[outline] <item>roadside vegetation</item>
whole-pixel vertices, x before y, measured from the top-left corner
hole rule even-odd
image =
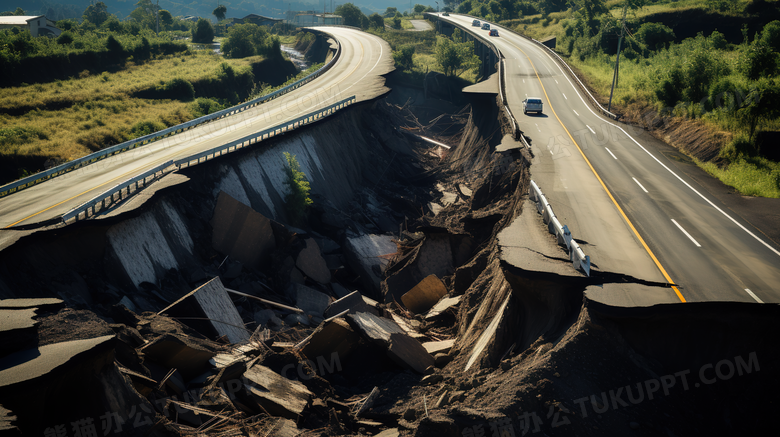
[[[81,21],[64,19],[56,24],[64,32],[57,38],[32,38],[28,31],[0,30],[0,183],[4,183],[121,142],[202,116],[269,92],[296,74],[294,66],[283,58],[280,48],[280,39],[252,23],[232,26],[221,38],[224,56],[212,48],[187,42],[198,30],[197,24],[174,19],[164,10],[159,10],[160,32],[155,33],[156,17],[148,9],[132,14],[128,20],[120,21],[110,13],[101,1],[85,10]]]
[[[635,122],[647,121],[648,114],[659,114],[682,123],[704,124],[710,132],[709,148],[717,148],[701,153],[681,148],[709,173],[746,195],[780,198],[780,145],[776,140],[780,127],[780,23],[780,10],[776,4],[758,0],[688,0],[651,2],[646,0],[579,0],[568,2],[559,0],[489,1],[466,0],[457,5],[457,12],[483,17],[540,40],[556,36],[556,50],[579,71],[605,105],[610,95],[624,5],[627,9],[620,61],[620,72],[611,107]]]

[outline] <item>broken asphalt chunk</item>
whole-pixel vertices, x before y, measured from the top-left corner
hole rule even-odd
[[[224,192],[220,192],[211,222],[213,230],[212,239],[212,244],[215,249],[248,266],[255,267],[261,259],[268,257],[276,247],[274,233],[269,219],[240,202]]]
[[[244,377],[250,383],[246,386],[253,399],[271,415],[284,417],[296,421],[308,404],[313,394],[300,382],[290,380],[261,365],[255,365],[244,373]]]
[[[36,313],[36,308],[27,308],[23,309],[0,309],[0,356],[4,356],[26,348],[37,343],[38,334],[37,329],[38,321],[34,320]]]
[[[210,362],[215,354],[192,343],[190,343],[171,334],[166,334],[156,339],[139,349],[149,359],[165,367],[177,369],[185,379],[189,380],[209,370],[212,366]]]
[[[297,307],[304,311],[307,314],[315,316],[322,317],[325,311],[330,304],[330,296],[313,289],[300,284],[291,284],[289,290],[290,297],[294,299]]]
[[[334,319],[325,322],[319,327],[299,346],[302,353],[311,360],[316,360],[320,357],[327,359],[335,353],[341,361],[346,358],[356,347],[360,341],[360,335],[354,331],[348,323],[343,319]]]
[[[350,313],[361,312],[368,312],[376,315],[380,315],[376,308],[376,302],[370,299],[364,298],[360,292],[355,291],[333,302],[326,310],[324,317],[329,318],[347,311]],[[368,303],[373,301],[373,305]]]
[[[305,239],[306,247],[298,255],[296,262],[296,266],[304,275],[321,284],[326,284],[330,282],[331,278],[330,270],[321,254],[320,249],[316,241],[312,238]]]

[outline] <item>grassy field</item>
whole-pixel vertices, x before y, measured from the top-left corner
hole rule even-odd
[[[647,58],[640,56],[635,59],[621,57],[619,82],[613,100],[613,109],[623,113],[630,107],[632,111],[641,113],[662,107],[654,92],[658,77],[668,63],[662,55],[652,54]],[[731,162],[721,161],[720,167],[714,163],[695,160],[704,170],[745,195],[780,198],[780,164],[761,157],[739,157]],[[600,54],[581,58],[577,56],[563,57],[582,74],[601,102],[606,104],[609,97],[616,57]],[[732,112],[717,108],[708,112],[699,103],[666,108],[675,117],[682,119],[700,119],[711,127],[713,131],[726,131],[735,137],[747,134],[744,125],[738,122]],[[560,43],[564,33],[563,20],[573,17],[571,11],[550,13],[546,20],[540,15],[527,16],[520,19],[503,21],[504,25],[536,39],[541,39],[555,35]],[[629,15],[638,18],[652,20],[652,14],[676,10],[704,8],[702,0],[679,0],[681,1],[647,6]],[[747,89],[750,87],[738,70],[740,52],[733,48],[717,51],[731,71],[725,78]],[[780,119],[763,121],[759,128],[772,131],[780,130]],[[611,9],[612,16],[619,17],[622,13],[622,8]],[[606,5],[613,6],[619,3],[613,0]]]
[[[210,51],[194,51],[191,55],[168,57],[151,61],[140,65],[129,64],[123,71],[90,75],[88,71],[68,80],[6,88],[0,94],[0,161],[25,164],[5,167],[18,169],[18,175],[3,174],[1,180],[6,181],[42,170],[44,161],[61,162],[80,157],[110,145],[189,120],[203,114],[203,101],[188,101],[142,98],[135,96],[140,92],[154,88],[175,78],[184,78],[194,83],[216,77],[221,69],[221,64],[226,62],[237,71],[251,70],[251,64],[262,59],[258,57],[233,60],[226,60]],[[205,104],[213,110],[218,103],[211,100]]]

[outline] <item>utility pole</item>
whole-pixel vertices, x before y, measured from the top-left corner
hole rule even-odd
[[[156,17],[156,35],[159,35],[159,0],[157,0]]]
[[[619,62],[621,47],[625,26],[625,21],[628,4],[627,1],[624,6],[622,19],[621,22],[621,30],[618,45],[616,61],[612,84],[608,106],[608,111],[611,111],[611,103],[613,98],[614,90],[617,84],[618,79],[619,67]]]

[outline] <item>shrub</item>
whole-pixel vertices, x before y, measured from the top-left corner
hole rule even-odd
[[[192,42],[197,43],[204,43],[209,44],[213,42],[214,34],[214,30],[209,20],[203,18],[199,18],[195,26],[192,31]]]
[[[143,136],[165,129],[166,126],[162,123],[158,121],[142,121],[137,123],[132,126],[129,139],[136,138]]]
[[[195,117],[201,117],[218,111],[225,108],[224,106],[214,99],[206,98],[196,98],[196,100],[192,103],[191,108],[192,112]]]
[[[70,33],[71,32],[63,32],[57,39],[57,43],[63,45],[67,45],[73,42],[74,39]]]
[[[306,210],[313,202],[310,197],[310,185],[304,173],[300,170],[300,166],[295,155],[285,152],[284,154],[287,164],[285,169],[287,176],[285,183],[290,190],[285,199],[285,204],[288,215],[293,224],[298,224],[305,218]]]
[[[162,98],[177,99],[175,100],[188,101],[193,100],[195,93],[192,83],[185,79],[181,78],[176,78],[167,82],[157,89],[159,90]]]

